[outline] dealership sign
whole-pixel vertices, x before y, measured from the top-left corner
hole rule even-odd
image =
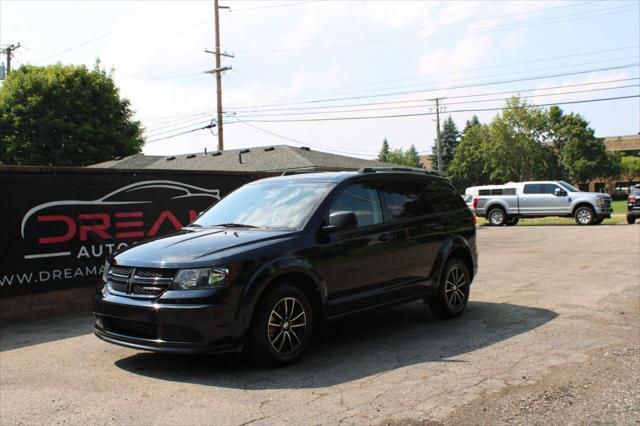
[[[66,173],[26,172],[14,173],[0,171],[0,194],[5,201],[4,212],[0,217],[0,234],[3,248],[0,260],[0,295],[11,295],[79,285],[96,285],[105,257],[131,244],[175,232],[194,220],[199,213],[217,202],[222,195],[255,178],[248,175],[197,175],[187,174],[162,176],[158,174],[94,173]]]

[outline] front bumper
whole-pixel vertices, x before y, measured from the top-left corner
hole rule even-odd
[[[241,349],[242,336],[244,327],[235,320],[235,310],[233,304],[220,304],[212,302],[219,298],[215,294],[200,299],[171,299],[169,292],[156,300],[143,300],[110,294],[106,288],[94,296],[94,307],[96,319],[95,328],[95,335],[104,341],[135,349],[168,353],[211,353],[237,351]]]

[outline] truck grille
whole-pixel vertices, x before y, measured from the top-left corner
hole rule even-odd
[[[137,268],[122,266],[110,266],[108,277],[108,289],[112,294],[148,298],[154,298],[160,296],[163,292],[167,290],[173,281],[176,273],[176,269],[141,268]]]

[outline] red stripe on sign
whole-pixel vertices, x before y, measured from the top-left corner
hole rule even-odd
[[[144,225],[144,221],[128,221],[126,222],[116,222],[116,228],[124,228],[141,227]]]
[[[139,211],[137,212],[119,212],[115,213],[115,217],[118,218],[136,218],[141,217],[143,216],[143,212]]]

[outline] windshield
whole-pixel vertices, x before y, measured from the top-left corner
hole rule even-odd
[[[321,182],[306,182],[278,181],[274,182],[253,183],[240,188],[221,200],[195,220],[193,225],[198,226],[230,225],[255,227],[271,229],[298,229],[302,227],[315,208],[329,191],[334,184]]]
[[[564,181],[559,181],[558,183],[563,187],[570,192],[581,192],[581,191],[572,185]]]

